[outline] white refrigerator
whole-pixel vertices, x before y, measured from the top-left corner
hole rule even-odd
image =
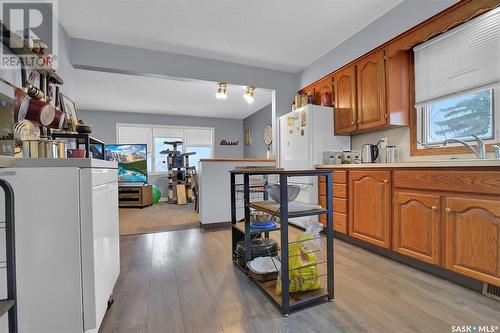
[[[279,154],[279,166],[286,169],[309,169],[313,168],[318,164],[322,164],[322,155],[324,151],[343,151],[351,149],[350,136],[334,136],[334,125],[333,108],[313,105],[308,105],[287,114],[279,118],[279,143],[280,147]],[[307,203],[318,204],[318,182],[317,177],[294,177],[289,179],[289,184],[298,184],[301,188],[300,193],[296,200]],[[305,226],[307,221],[313,220],[317,221],[317,217],[302,218],[290,219],[290,223],[296,224],[301,227]]]

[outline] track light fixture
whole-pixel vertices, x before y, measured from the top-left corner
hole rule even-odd
[[[255,87],[253,86],[247,86],[246,91],[243,96],[249,104],[254,102],[254,93]]]
[[[221,82],[220,84],[219,82],[219,87],[217,92],[215,96],[216,96],[217,99],[227,99],[227,83],[225,83]]]

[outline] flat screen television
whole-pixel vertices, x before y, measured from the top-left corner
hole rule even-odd
[[[147,183],[147,144],[110,144],[104,146],[104,159],[118,162],[118,178],[119,182],[140,183]]]

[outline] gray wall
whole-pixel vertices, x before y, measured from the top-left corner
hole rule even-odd
[[[243,130],[248,130],[246,129],[252,130],[253,136],[252,145],[244,145],[244,158],[266,158],[267,147],[264,143],[264,126],[272,123],[272,105],[270,104],[249,116],[243,120]]]
[[[194,117],[140,113],[116,112],[78,110],[78,117],[87,123],[94,124],[93,136],[102,140],[107,143],[116,143],[116,123],[144,124],[188,126],[213,127],[214,129],[215,144],[214,151],[215,157],[243,157],[243,124],[242,120],[214,118]],[[238,146],[221,146],[219,142],[223,139],[228,140],[239,140]]]

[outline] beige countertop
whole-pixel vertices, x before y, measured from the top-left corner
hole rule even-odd
[[[392,163],[372,163],[350,164],[324,164],[316,165],[316,168],[335,169],[339,168],[346,169],[362,169],[371,168],[375,169],[380,168],[437,168],[441,167],[445,168],[458,167],[458,168],[465,167],[500,167],[500,159],[486,159],[482,160],[478,159],[461,159],[453,160],[436,160]]]
[[[273,159],[269,159],[249,158],[210,158],[208,159],[200,159],[200,162],[273,162],[274,164],[275,160]]]
[[[100,168],[115,169],[119,167],[117,162],[98,159],[84,158],[69,158],[61,159],[39,158],[16,158],[12,167],[32,168],[55,167],[66,167],[89,168]]]

